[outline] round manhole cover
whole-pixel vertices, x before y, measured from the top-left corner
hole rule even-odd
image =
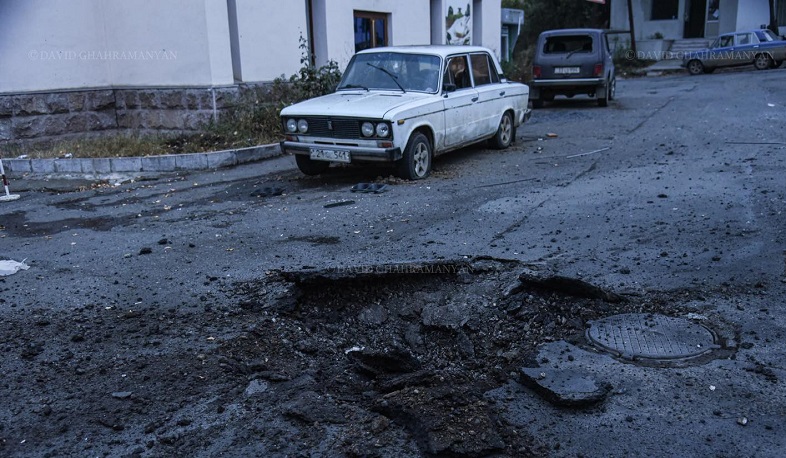
[[[714,333],[705,327],[686,319],[649,314],[621,314],[590,322],[586,335],[591,342],[604,349],[627,359],[671,360],[697,357],[717,348]]]

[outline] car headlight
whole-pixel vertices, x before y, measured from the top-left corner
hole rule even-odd
[[[287,131],[291,133],[295,133],[296,132],[298,127],[297,125],[297,121],[294,119],[288,119],[286,122],[286,127]]]
[[[374,125],[370,122],[364,122],[361,126],[361,132],[364,137],[371,137],[374,133]]]
[[[301,133],[306,133],[308,130],[308,122],[304,119],[302,119],[297,122],[297,128],[300,132]]]
[[[390,132],[390,128],[387,123],[379,123],[376,127],[376,133],[378,137],[384,138],[389,136]]]

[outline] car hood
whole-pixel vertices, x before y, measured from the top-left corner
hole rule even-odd
[[[437,97],[436,95],[417,92],[365,91],[341,91],[300,102],[285,108],[281,112],[281,116],[331,116],[364,117],[380,119],[384,118],[386,114],[399,108],[431,98]]]

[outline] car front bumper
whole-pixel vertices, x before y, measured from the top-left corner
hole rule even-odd
[[[377,148],[361,146],[349,146],[329,144],[288,141],[281,141],[280,145],[282,152],[287,153],[310,156],[312,149],[329,149],[349,151],[350,155],[352,161],[365,162],[394,162],[402,158],[402,152],[399,147],[383,148]]]

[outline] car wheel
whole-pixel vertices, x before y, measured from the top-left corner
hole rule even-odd
[[[407,145],[402,158],[397,162],[399,175],[402,179],[415,180],[426,178],[431,172],[432,160],[432,154],[430,142],[426,136],[420,132],[415,132],[410,139]]]
[[[497,149],[505,149],[515,140],[515,127],[510,112],[505,112],[502,116],[498,129],[492,140],[493,146]]]
[[[688,71],[690,75],[698,75],[704,72],[704,66],[700,60],[695,59],[688,62],[687,67]]]
[[[616,77],[613,77],[610,83],[609,89],[610,93],[609,96],[609,100],[614,100],[616,97]]]
[[[780,61],[773,61],[772,68],[775,69],[779,68],[782,64],[783,62],[782,60]]]
[[[329,167],[330,163],[326,161],[319,161],[313,160],[309,157],[305,155],[295,155],[296,163],[301,172],[306,175],[313,176],[318,175],[325,172]]]
[[[538,109],[543,108],[544,104],[544,100],[539,98],[540,99],[533,99],[532,102],[532,107]]]
[[[773,64],[773,59],[767,54],[760,54],[755,57],[754,63],[754,67],[758,70],[765,70],[771,68]]]

